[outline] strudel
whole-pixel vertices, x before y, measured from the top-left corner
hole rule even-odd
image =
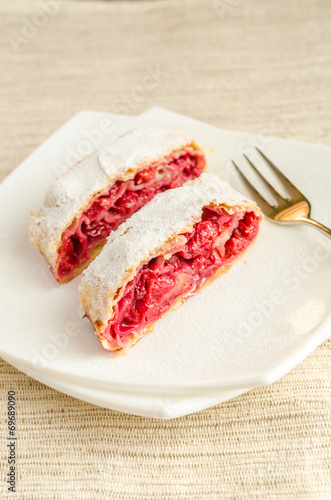
[[[46,194],[44,203],[37,216],[31,211],[29,238],[38,248],[46,259],[52,272],[59,283],[67,282],[80,273],[99,253],[108,236],[133,214],[146,204],[157,194],[182,185],[187,181],[198,177],[205,168],[206,164],[205,156],[201,148],[185,133],[174,129],[152,128],[141,128],[132,131],[122,136],[109,146],[88,156],[52,183]]]
[[[101,253],[84,273],[80,283],[80,299],[99,339],[104,348],[111,351],[130,346],[151,330],[155,322],[166,312],[178,306],[232,265],[254,241],[258,233],[262,216],[261,212],[255,203],[232,189],[228,183],[204,172],[199,178],[184,186],[158,195],[149,203],[112,233]]]

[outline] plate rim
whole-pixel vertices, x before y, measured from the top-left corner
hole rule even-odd
[[[331,317],[322,324],[312,336],[304,342],[300,348],[296,349],[278,363],[274,365],[271,369],[265,368],[251,377],[237,377],[223,378],[221,382],[217,380],[211,380],[207,382],[197,382],[182,384],[170,384],[159,382],[154,384],[130,383],[104,381],[64,372],[60,370],[51,369],[46,367],[41,370],[37,370],[31,365],[14,356],[4,353],[3,349],[0,349],[0,354],[3,359],[6,357],[11,358],[14,363],[30,367],[36,374],[41,373],[52,378],[64,379],[70,376],[71,379],[80,383],[93,387],[109,388],[115,390],[129,392],[136,391],[150,393],[159,392],[163,394],[167,394],[190,393],[235,390],[246,389],[270,385],[288,373],[300,363],[330,336],[331,322]]]

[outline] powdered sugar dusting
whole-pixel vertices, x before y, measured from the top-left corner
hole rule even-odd
[[[109,236],[106,244],[101,253],[84,273],[80,285],[80,293],[83,304],[93,322],[101,322],[106,325],[112,314],[112,301],[118,289],[134,276],[137,267],[151,256],[171,238],[181,233],[191,229],[194,223],[201,218],[203,208],[211,204],[237,210],[251,210],[258,214],[261,214],[256,204],[231,188],[227,182],[209,174],[203,174],[197,179],[179,188],[167,191],[158,195],[148,204],[124,223],[114,232]]]
[[[105,190],[114,182],[119,179],[126,179],[134,176],[134,172],[145,165],[161,159],[177,149],[185,148],[193,143],[192,139],[183,132],[174,129],[152,128],[138,128],[120,137],[110,145],[93,153],[67,171],[64,175],[52,182],[46,194],[44,205],[37,216],[32,215],[30,222],[30,240],[35,243],[45,256],[50,265],[54,268],[57,257],[57,251],[60,246],[63,232],[73,222],[74,218],[79,216],[94,197]]]
[[[104,172],[108,176],[121,173],[125,164],[127,168],[134,168],[146,162],[150,163],[159,159],[161,155],[169,154],[172,150],[181,148],[191,143],[192,139],[183,132],[173,129],[151,128],[140,128],[124,135],[117,141],[110,146],[105,148],[98,153],[99,166]]]

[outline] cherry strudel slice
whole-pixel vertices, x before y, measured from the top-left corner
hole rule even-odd
[[[166,312],[178,306],[221,273],[227,271],[232,264],[254,241],[258,233],[262,215],[256,204],[232,189],[226,182],[208,174],[202,174],[198,179],[182,187],[160,194],[127,221],[115,232],[111,234],[102,252],[84,273],[80,285],[80,298],[86,313],[92,324],[98,337],[104,348],[111,351],[132,345],[153,327],[154,323]]]
[[[30,239],[39,249],[46,259],[57,281],[61,283],[69,281],[83,270],[97,256],[110,233],[118,228],[122,223],[159,193],[183,185],[186,181],[194,179],[199,176],[206,166],[205,156],[201,148],[183,132],[171,129],[150,128],[148,129],[136,129],[122,136],[109,146],[90,155],[80,162],[51,184],[46,194],[44,205],[37,216],[31,213],[30,226]]]

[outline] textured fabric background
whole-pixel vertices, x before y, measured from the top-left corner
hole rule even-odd
[[[0,62],[1,78],[0,101],[0,180],[72,115],[82,109],[138,113],[153,105],[160,105],[225,128],[267,133],[331,146],[331,3],[327,0],[214,0],[118,2],[84,1],[61,2],[58,12],[53,0],[16,0],[11,2],[0,0]],[[72,399],[36,382],[5,363],[0,363],[1,411],[1,499],[11,495],[20,499],[171,499],[331,499],[331,355],[331,344],[329,340],[288,375],[270,387],[256,389],[229,402],[191,416],[167,422],[129,416],[106,410]],[[6,394],[11,388],[17,392],[19,472],[16,495],[6,492]],[[143,85],[146,73],[157,74],[157,85],[143,94],[136,89]],[[52,16],[40,14],[41,4],[50,8],[53,2]]]

